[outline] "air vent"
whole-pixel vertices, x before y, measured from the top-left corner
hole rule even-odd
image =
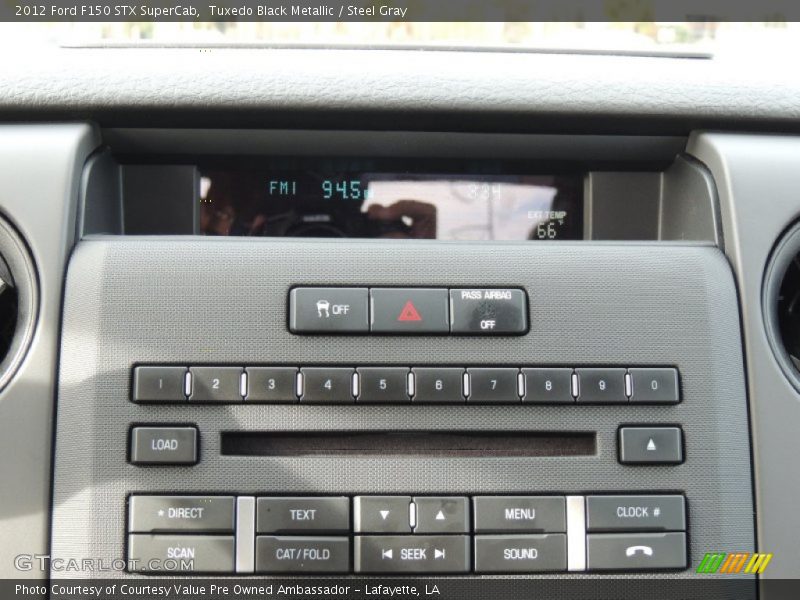
[[[11,380],[22,362],[30,344],[36,322],[38,299],[37,281],[32,261],[24,243],[18,234],[8,222],[0,217],[0,390],[4,388]]]
[[[798,391],[800,391],[800,223],[797,223],[782,236],[772,253],[765,275],[762,299],[767,336],[776,358],[782,370]]]

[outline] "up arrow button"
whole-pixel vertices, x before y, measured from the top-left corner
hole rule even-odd
[[[416,512],[416,525],[414,529],[415,534],[465,533],[469,532],[468,501],[465,497],[415,497],[414,501]]]
[[[619,461],[624,464],[680,464],[684,461],[682,431],[679,427],[622,427],[619,431]]]

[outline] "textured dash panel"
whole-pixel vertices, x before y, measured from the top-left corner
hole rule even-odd
[[[708,550],[753,550],[753,515],[747,417],[737,300],[729,264],[715,247],[665,244],[519,243],[489,245],[433,242],[231,240],[100,238],[80,243],[71,259],[66,290],[57,431],[53,553],[59,556],[124,556],[125,496],[131,492],[364,493],[684,492],[688,498],[692,564]],[[473,406],[137,405],[130,401],[131,368],[135,363],[187,364],[349,364],[624,365],[674,365],[680,369],[683,402],[674,406]],[[520,286],[528,292],[531,330],[526,336],[493,338],[449,337],[297,336],[287,332],[287,294],[297,284],[453,286]],[[418,431],[447,429],[596,432],[596,455],[555,457],[291,456],[221,456],[221,431]],[[131,423],[195,423],[201,431],[200,463],[193,467],[141,468],[126,464],[126,438]],[[677,466],[621,466],[617,460],[616,433],[621,424],[680,424],[685,432],[686,462]]]

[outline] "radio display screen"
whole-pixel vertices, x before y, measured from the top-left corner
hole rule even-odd
[[[583,238],[583,175],[539,175],[450,172],[394,172],[386,170],[354,169],[352,163],[335,166],[301,169],[240,169],[200,168],[200,233],[207,235],[283,237],[382,238],[456,240],[573,240]]]

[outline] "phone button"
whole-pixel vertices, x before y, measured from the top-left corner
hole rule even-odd
[[[623,534],[591,534],[587,536],[588,571],[602,571],[611,570],[616,571],[682,569],[687,568],[686,533]]]

